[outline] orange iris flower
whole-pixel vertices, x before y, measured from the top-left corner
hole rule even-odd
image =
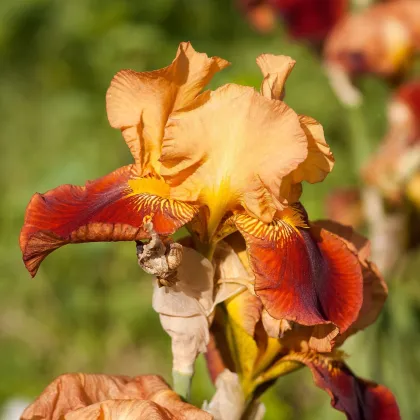
[[[283,100],[285,82],[295,63],[290,57],[263,54],[256,60],[264,75],[260,93],[249,87],[229,83],[213,91],[201,91],[213,75],[228,65],[225,60],[196,52],[189,43],[182,43],[172,64],[162,70],[140,73],[125,69],[115,76],[107,93],[107,113],[112,127],[120,129],[136,162],[88,183],[84,187],[64,185],[43,194],[35,194],[28,205],[20,240],[24,263],[33,277],[41,262],[50,253],[64,244],[101,241],[130,241],[146,239],[150,236],[144,225],[145,220],[151,220],[157,233],[165,238],[186,224],[193,236],[198,249],[204,250],[207,257],[211,256],[218,241],[235,231],[239,231],[246,240],[252,269],[255,276],[254,289],[270,315],[278,319],[288,319],[304,325],[334,324],[342,334],[357,318],[362,302],[362,273],[354,253],[333,233],[310,226],[305,212],[299,203],[302,181],[313,183],[322,181],[333,167],[334,159],[324,138],[322,126],[312,118],[296,114]]]

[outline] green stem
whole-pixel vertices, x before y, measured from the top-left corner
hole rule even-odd
[[[193,374],[189,374],[173,370],[172,375],[173,373],[173,390],[178,394],[186,401],[188,402],[190,399],[191,390],[191,386]]]

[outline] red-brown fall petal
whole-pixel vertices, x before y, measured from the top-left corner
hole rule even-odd
[[[103,177],[87,183],[84,187],[65,184],[43,194],[38,193],[33,196],[26,210],[25,219],[20,236],[20,244],[25,265],[32,276],[35,276],[39,266],[46,256],[56,249],[66,244],[73,243],[108,241],[132,241],[147,238],[148,234],[143,227],[143,220],[146,216],[150,216],[157,233],[164,236],[171,234],[191,219],[195,213],[195,207],[147,193],[133,193],[128,181],[135,179],[136,173],[133,164],[121,168]]]
[[[315,384],[320,388],[326,391],[331,396],[331,405],[338,410],[346,414],[348,420],[400,420],[400,415],[398,406],[394,396],[386,387],[356,377],[346,365],[341,361],[329,359],[315,353],[292,353],[283,359],[288,360],[298,361],[304,364],[310,368],[312,372]]]
[[[388,289],[385,282],[374,263],[370,261],[370,242],[351,228],[329,220],[313,221],[312,225],[322,229],[326,229],[346,241],[349,247],[356,251],[362,269],[363,281],[363,303],[357,318],[355,321],[345,333],[338,336],[336,340],[336,344],[341,344],[350,336],[372,324],[378,317],[386,300],[388,293]]]
[[[268,225],[243,214],[236,215],[236,225],[246,239],[251,266],[255,275],[255,292],[261,299],[266,310],[273,318],[292,320],[304,325],[312,325],[333,322],[342,333],[355,321],[362,304],[362,273],[357,256],[340,237],[318,227],[304,228],[300,215],[290,210],[289,214],[285,213]]]

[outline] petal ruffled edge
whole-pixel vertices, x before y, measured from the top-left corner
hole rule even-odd
[[[211,415],[189,404],[183,402],[161,377],[156,375],[145,375],[134,377],[75,373],[62,375],[55,379],[23,413],[21,419],[28,420],[44,419],[48,420],[71,419],[105,419],[109,420],[118,419],[147,418],[143,416],[152,416],[157,419],[166,420],[181,418],[188,420],[198,419],[203,420],[211,420]]]
[[[26,210],[24,223],[19,239],[25,265],[31,275],[35,275],[41,263],[52,251],[66,244],[73,243],[112,241],[133,241],[151,237],[144,225],[145,216],[149,218],[158,234],[166,236],[171,234],[193,218],[197,211],[194,206],[158,196],[151,193],[133,191],[131,181],[139,179],[134,164],[120,168],[105,176],[89,182],[84,187],[65,184],[43,194],[36,193],[32,198]]]
[[[146,72],[136,72],[132,70],[122,70],[115,75],[106,94],[107,110],[108,117],[111,127],[120,129],[142,175],[158,171],[161,146],[165,124],[171,112],[176,111],[190,105],[215,74],[231,64],[220,57],[209,57],[204,53],[197,53],[189,42],[182,42],[179,46],[175,59],[170,65],[162,69]]]

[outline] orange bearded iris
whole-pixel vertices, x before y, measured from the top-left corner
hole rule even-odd
[[[333,167],[334,159],[324,138],[322,126],[310,117],[298,115],[282,101],[285,81],[296,63],[288,57],[263,54],[256,60],[264,75],[260,93],[249,87],[227,84],[214,91],[200,92],[215,73],[229,64],[223,59],[198,53],[187,43],[182,43],[172,65],[160,70],[142,73],[126,70],[116,73],[107,94],[107,111],[111,126],[120,129],[136,163],[123,167],[82,187],[63,185],[44,194],[36,194],[29,203],[20,239],[25,265],[33,276],[44,258],[55,249],[69,243],[104,241],[131,241],[149,238],[149,234],[144,227],[145,218],[152,221],[155,231],[162,236],[169,236],[186,223],[198,243],[202,243],[210,256],[219,240],[238,229],[247,242],[251,266],[255,276],[255,289],[269,314],[278,319],[289,319],[305,325],[332,323],[343,333],[357,316],[362,302],[362,274],[355,255],[334,234],[309,224],[304,209],[298,204],[303,180],[312,183],[321,182]]]

